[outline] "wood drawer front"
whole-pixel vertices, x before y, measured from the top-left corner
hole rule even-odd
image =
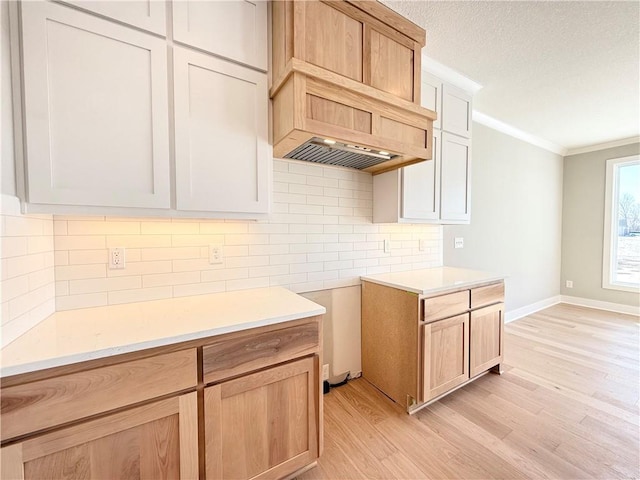
[[[487,305],[503,302],[504,300],[504,282],[498,283],[471,289],[471,307],[472,309]]]
[[[428,298],[423,301],[423,319],[427,322],[445,318],[465,312],[469,309],[469,290],[462,291],[431,298]]]
[[[197,360],[196,349],[186,350],[89,370],[5,388],[0,392],[2,421],[1,430],[1,439],[5,440],[59,425],[196,386],[197,382]]]
[[[203,371],[205,383],[211,383],[309,354],[317,353],[319,348],[319,323],[314,321],[308,323],[272,330],[257,334],[249,334],[245,333],[221,339],[203,348]]]

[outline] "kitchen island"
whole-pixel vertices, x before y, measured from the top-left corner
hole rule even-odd
[[[320,381],[323,307],[285,289],[277,287],[57,312],[1,350],[2,414],[2,478],[59,478],[179,478],[251,478],[288,476],[312,466],[321,451],[321,416],[322,404]]]
[[[362,371],[365,378],[389,397],[412,413],[493,369],[499,373],[504,351],[504,275],[449,267],[362,276]]]

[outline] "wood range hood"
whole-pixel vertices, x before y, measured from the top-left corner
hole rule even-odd
[[[437,113],[420,106],[421,49],[425,44],[425,31],[421,28],[377,1],[335,0],[285,0],[272,2],[272,86],[269,94],[273,102],[273,134],[274,156],[356,168],[375,174],[381,173],[432,158],[433,124]]]

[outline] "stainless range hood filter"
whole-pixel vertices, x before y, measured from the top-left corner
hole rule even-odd
[[[285,158],[301,160],[330,165],[340,166],[353,168],[361,170],[386,162],[399,156],[353,145],[349,145],[337,142],[333,143],[327,143],[321,138],[314,137],[287,154]]]

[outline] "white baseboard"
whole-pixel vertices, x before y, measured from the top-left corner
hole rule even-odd
[[[561,296],[557,295],[519,308],[511,311],[507,311],[505,315],[505,323],[508,323],[524,317],[551,306],[557,304],[561,302]]]
[[[636,306],[615,303],[595,300],[585,298],[562,295],[561,300],[562,303],[592,308],[597,309],[638,316],[640,316],[640,307]]]

